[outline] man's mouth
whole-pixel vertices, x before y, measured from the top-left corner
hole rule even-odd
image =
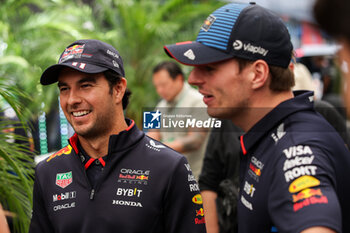
[[[91,111],[86,110],[84,111],[80,111],[72,112],[72,115],[75,117],[79,117],[84,116],[90,113]]]
[[[213,95],[204,95],[205,98],[209,98],[213,97]]]
[[[203,97],[208,98],[212,97],[214,96],[210,94],[205,91],[201,90],[199,90],[199,92]]]

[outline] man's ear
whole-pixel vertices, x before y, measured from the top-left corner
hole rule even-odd
[[[115,85],[114,84],[113,91],[114,89],[113,95],[115,95],[117,103],[121,102],[125,92],[127,85],[127,81],[123,76],[120,81]]]
[[[267,85],[268,81],[269,73],[269,67],[267,63],[263,60],[256,60],[251,67],[254,74],[254,78],[252,80],[252,88],[254,89],[258,89],[262,87]]]
[[[179,74],[175,77],[175,81],[176,80],[180,82],[184,82],[184,78],[183,75]]]

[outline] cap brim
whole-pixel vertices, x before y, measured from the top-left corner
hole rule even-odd
[[[164,45],[164,49],[168,56],[172,57],[179,62],[186,65],[195,66],[204,65],[218,62],[226,60],[232,58],[232,54],[229,54],[208,46],[196,41],[190,41],[186,42],[183,42],[170,45]]]
[[[44,71],[40,79],[40,83],[43,85],[49,85],[58,81],[58,77],[62,68],[67,67],[77,70],[81,72],[94,74],[95,73],[100,73],[105,71],[109,69],[104,67],[94,65],[92,64],[82,63],[84,64],[82,67],[81,63],[79,63],[75,66],[71,64],[73,63],[72,62],[68,63],[56,64],[51,66]]]

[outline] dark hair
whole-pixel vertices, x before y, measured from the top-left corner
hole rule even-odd
[[[157,71],[165,70],[167,71],[172,79],[175,80],[175,78],[179,75],[181,75],[184,80],[184,75],[180,67],[177,63],[170,61],[164,61],[155,66],[153,70],[153,74],[159,72]]]
[[[268,65],[269,67],[270,84],[269,85],[270,90],[277,92],[288,91],[295,85],[294,73],[293,72],[289,67],[285,68],[280,67],[278,66]],[[249,60],[240,58],[233,58],[238,61],[239,68],[239,72],[240,72],[248,65],[253,63],[254,61]]]
[[[328,33],[333,36],[338,37],[345,37],[350,43],[350,28],[348,24],[350,20],[350,16],[349,12],[350,10],[350,0],[317,0],[314,5],[313,11],[315,19],[322,28]]]
[[[115,72],[111,70],[106,70],[108,71],[103,72],[109,84],[110,89],[109,93],[112,94],[113,92],[113,87],[118,83],[121,81],[122,76]],[[126,88],[122,101],[123,110],[124,108],[125,110],[129,102],[129,98],[131,94],[131,91],[127,88]]]
[[[290,67],[284,68],[276,66],[269,66],[271,80],[269,88],[273,91],[279,92],[283,91],[287,91],[291,90],[293,86],[295,86],[294,72],[289,68]]]

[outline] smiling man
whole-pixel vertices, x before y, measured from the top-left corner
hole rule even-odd
[[[247,4],[230,3],[216,10],[207,18],[201,28],[196,40],[164,46],[167,54],[183,64],[194,66],[189,78],[189,83],[198,86],[199,92],[204,95],[204,101],[208,107],[208,112],[212,117],[227,118],[247,132],[240,137],[241,147],[240,170],[240,189],[238,205],[238,228],[241,233],[270,232],[296,232],[311,233],[350,232],[349,220],[350,216],[350,189],[347,179],[350,175],[350,154],[342,139],[332,126],[313,109],[313,92],[291,92],[294,82],[293,72],[288,68],[293,50],[288,31],[281,19],[274,13],[253,3]],[[210,210],[204,209],[205,213]]]
[[[189,232],[205,233],[205,224],[201,198],[196,181],[192,179],[191,169],[185,157],[162,144],[148,137],[136,127],[134,121],[124,117],[123,111],[127,106],[130,93],[127,88],[122,59],[117,50],[110,45],[97,40],[78,40],[67,47],[60,57],[59,62],[45,70],[41,77],[40,84],[47,85],[58,82],[62,110],[75,131],[67,146],[37,165],[34,188],[33,211],[29,233],[70,233],[79,233],[97,232],[101,233],[120,232]]]

